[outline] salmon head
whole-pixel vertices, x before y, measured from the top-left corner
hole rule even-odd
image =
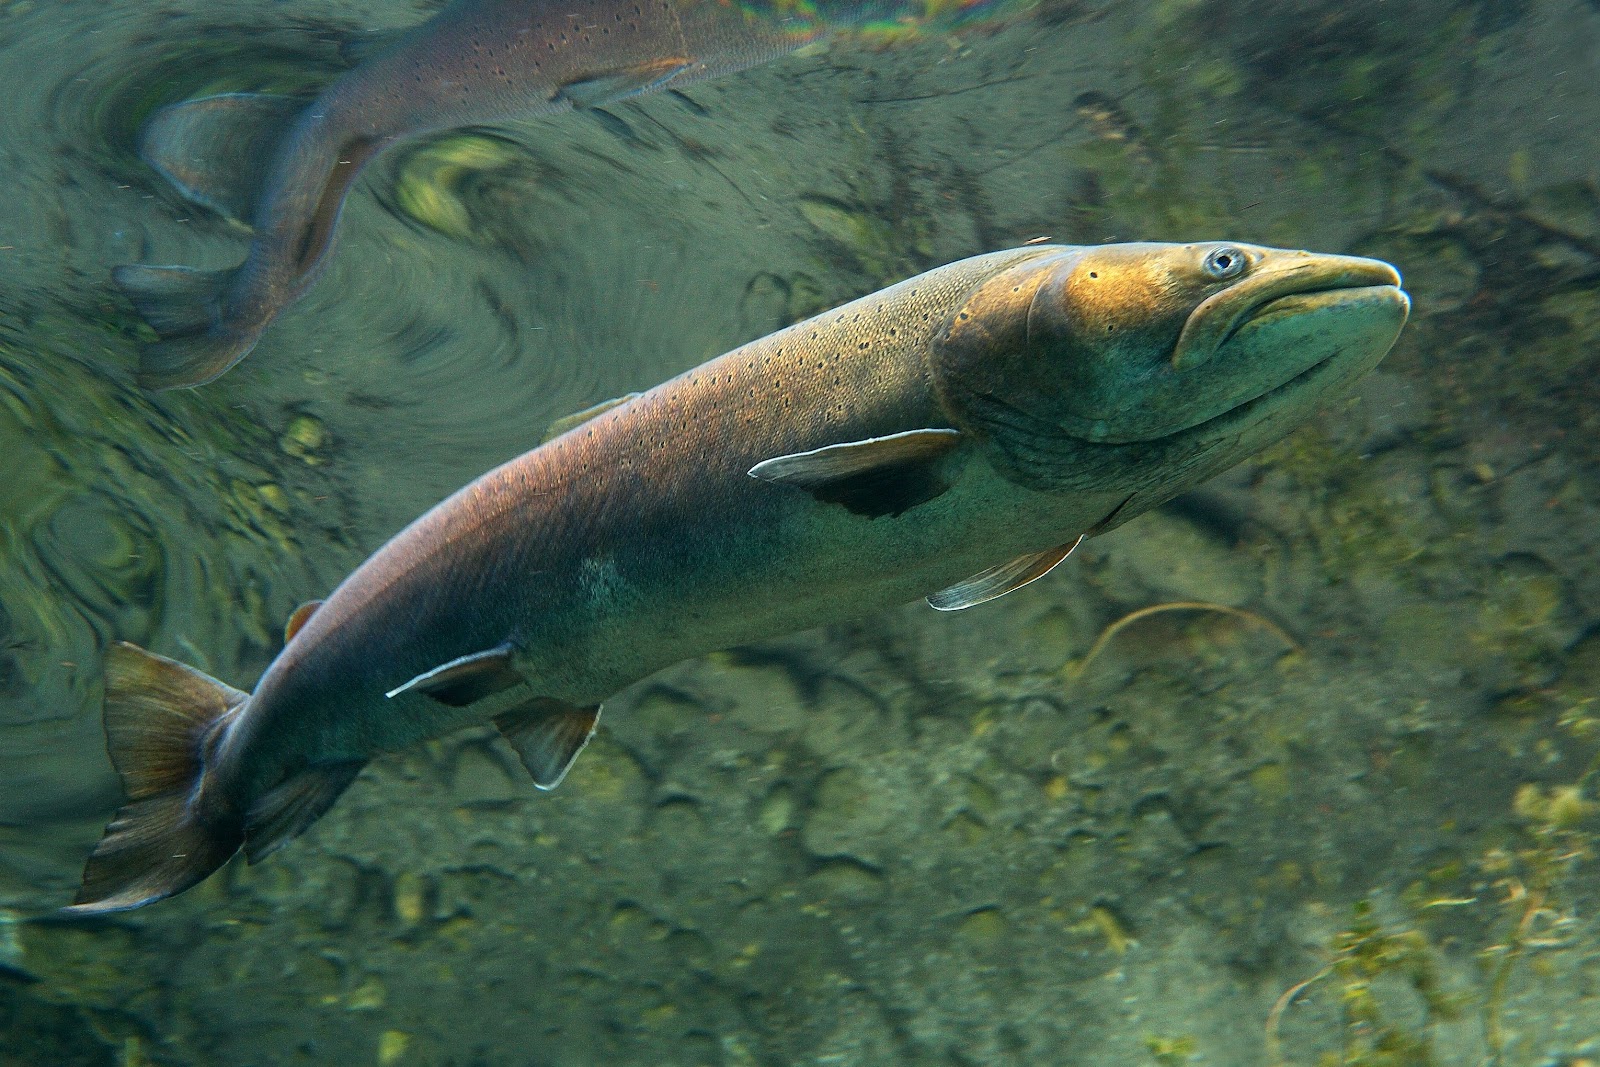
[[[931,354],[931,369],[941,401],[959,427],[983,439],[998,470],[1025,486],[1043,490],[1127,490],[1129,500],[1106,527],[1117,525],[1278,440],[1377,364],[1394,344],[1409,312],[1396,269],[1375,259],[1219,243],[1040,247],[1040,255],[1002,271],[978,287],[948,321]]]

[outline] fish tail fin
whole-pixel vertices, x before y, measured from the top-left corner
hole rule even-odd
[[[163,336],[198,333],[211,329],[219,321],[221,296],[234,272],[230,270],[206,270],[177,266],[125,265],[114,268],[111,276],[150,326]]]
[[[116,813],[86,864],[81,887],[69,914],[98,914],[135,908],[180,893],[215,872],[239,849],[243,839],[242,820],[207,818],[198,803],[205,774],[203,747],[214,726],[246,702],[249,696],[182,664],[120,642],[107,651],[104,721],[110,757],[122,780],[128,803]]]
[[[141,387],[157,390],[199,385],[215,379],[243,358],[255,344],[255,337],[224,330],[221,326],[221,297],[237,270],[201,270],[178,266],[125,265],[114,268],[111,277],[161,339],[143,347],[138,376]]]
[[[140,137],[140,155],[188,199],[245,225],[255,218],[264,175],[270,173],[269,163],[283,134],[306,104],[299,98],[272,94],[227,93],[177,103],[157,110],[145,124]]]

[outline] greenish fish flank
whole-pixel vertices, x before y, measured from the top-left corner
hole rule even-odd
[[[566,421],[562,434],[467,485],[382,546],[325,600],[294,613],[283,650],[249,694],[128,644],[113,645],[106,660],[105,722],[109,749],[129,797],[88,861],[75,913],[135,908],[195,885],[241,849],[255,862],[312,824],[373,757],[474,723],[495,722],[540,787],[554,788],[592,733],[603,699],[665,665],[720,648],[860,615],[922,596],[944,611],[980,604],[1046,574],[1081,538],[1112,529],[1279,439],[1373,367],[1392,346],[1410,310],[1397,273],[1381,261],[1233,244],[1132,244],[1095,247],[1037,246],[977,256],[928,272],[743,346],[647,391]]]
[[[918,26],[971,13],[960,4],[947,14],[914,3],[883,5],[867,0],[826,3],[737,5],[711,0],[457,0],[438,15],[390,42],[311,101],[279,96],[233,93],[180,102],[156,112],[141,133],[141,155],[188,199],[252,226],[253,238],[243,264],[228,270],[201,270],[177,266],[123,265],[112,276],[159,338],[142,350],[138,382],[152,391],[203,384],[223,374],[248,354],[274,318],[309,288],[332,245],[344,199],[362,168],[388,147],[421,134],[500,120],[598,108],[645,93],[673,90],[775,59],[842,28],[876,26],[889,12],[895,25]]]

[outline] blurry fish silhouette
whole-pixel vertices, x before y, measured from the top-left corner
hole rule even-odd
[[[602,699],[679,659],[888,607],[921,595],[945,612],[980,604],[1044,576],[1082,539],[1116,527],[1281,438],[1373,367],[1394,343],[1410,308],[1393,268],[1374,260],[1226,244],[1088,247],[1038,245],[980,256],[942,267],[747,344],[644,393],[601,404],[557,424],[561,435],[473,481],[381,547],[327,598],[292,615],[284,648],[249,694],[131,644],[107,653],[105,715],[109,751],[129,795],[88,862],[74,912],[95,913],[138,907],[195,885],[241,849],[254,862],[303,831],[329,808],[371,758],[474,723],[494,722],[541,788],[557,785],[594,731]]]
[[[345,196],[362,167],[387,147],[418,134],[499,120],[587,109],[741,70],[783,55],[823,36],[826,25],[811,5],[777,5],[785,11],[759,14],[720,0],[460,0],[337,80],[311,104],[290,97],[232,93],[178,103],[154,113],[142,135],[142,156],[188,197],[204,206],[253,225],[255,238],[241,267],[212,271],[176,266],[126,265],[114,269],[113,277],[160,338],[141,353],[140,385],[155,390],[203,384],[223,374],[247,355],[275,316],[307,290],[331,245]]]

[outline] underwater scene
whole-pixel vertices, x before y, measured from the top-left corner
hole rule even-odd
[[[374,1065],[380,1067],[1179,1065],[1593,1067],[1600,1055],[1600,4],[1589,0],[0,0],[0,807],[0,1066]]]

